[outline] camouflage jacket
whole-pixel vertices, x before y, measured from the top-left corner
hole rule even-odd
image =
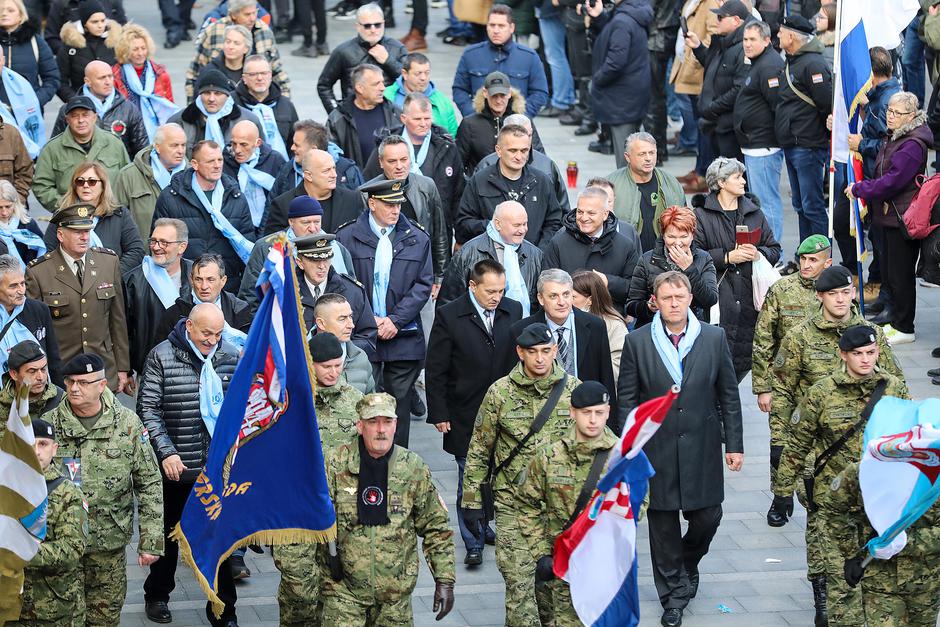
[[[61,392],[62,396],[59,400],[64,397],[64,393],[55,385],[49,382],[46,388],[38,401],[31,400],[29,404],[29,416],[31,420],[39,418],[45,413],[53,408],[57,405],[56,399]],[[12,381],[7,380],[0,391],[0,414],[3,418],[0,422],[0,438],[6,432],[6,419],[9,415],[13,402],[15,392],[15,388]]]
[[[61,482],[48,496],[46,528],[46,537],[40,544],[38,552],[26,567],[22,611],[19,620],[25,623],[70,624],[68,620],[84,612],[84,589],[80,561],[85,550],[88,528],[88,519],[81,490],[67,479]],[[48,484],[61,475],[58,466],[51,464],[45,475]]]
[[[356,404],[364,395],[344,381],[340,381],[334,386],[317,385],[315,396],[315,407],[321,442],[324,448],[331,448],[348,442],[357,434],[355,425],[358,420]]]
[[[432,480],[429,468],[417,454],[395,445],[388,463],[387,490],[389,525],[365,526],[358,523],[358,480],[360,461],[358,438],[327,452],[326,473],[330,495],[336,508],[337,524],[337,548],[344,570],[343,585],[358,597],[379,603],[395,602],[411,594],[416,584],[419,569],[417,537],[423,538],[422,548],[433,578],[437,581],[454,583],[455,579],[455,556],[447,509]],[[329,569],[325,562],[326,546],[321,544],[319,553],[325,591],[336,585],[328,575]]]
[[[818,381],[809,388],[790,418],[784,449],[773,485],[774,493],[784,495],[792,494],[798,479],[803,475],[804,461],[810,454],[810,461],[814,460],[832,445],[858,421],[861,413],[879,381],[884,379],[887,383],[884,395],[907,399],[909,395],[903,379],[878,371],[864,378],[858,379],[849,375],[843,365],[837,372]],[[836,453],[832,456],[816,480],[817,487],[827,483],[847,465],[860,459],[864,430],[864,426]]]
[[[833,322],[826,319],[821,310],[792,329],[786,334],[774,362],[774,370],[772,410],[783,419],[789,419],[806,390],[814,383],[838,370],[841,362],[839,355],[838,342],[844,330],[851,326],[864,324],[872,327],[876,335],[880,354],[877,366],[883,371],[903,379],[903,373],[880,327],[867,322],[853,305],[849,320]]]
[[[866,589],[887,592],[894,592],[908,584],[913,584],[918,591],[930,585],[937,587],[938,565],[940,561],[940,505],[935,504],[906,531],[907,543],[900,553],[888,560],[874,559],[865,570],[863,584]],[[817,514],[820,528],[824,529],[828,540],[839,551],[830,557],[830,568],[837,568],[841,574],[843,560],[861,554],[862,547],[878,534],[871,526],[865,513],[858,478],[859,462],[854,462],[817,491],[819,510]]]
[[[525,436],[539,411],[545,403],[555,382],[562,378],[564,370],[556,363],[548,377],[534,380],[525,374],[523,366],[520,362],[508,375],[494,382],[487,391],[479,409],[470,443],[465,467],[462,506],[468,508],[482,508],[481,485],[487,478],[491,455],[494,470],[502,462]],[[569,376],[563,392],[550,417],[538,434],[533,436],[505,470],[493,479],[494,494],[510,499],[521,475],[539,448],[564,436],[573,424],[570,413],[570,394],[580,383],[577,378]]]
[[[145,428],[135,413],[121,405],[110,390],[105,389],[102,398],[103,412],[91,430],[86,430],[72,412],[69,400],[65,400],[55,409],[44,415],[43,419],[53,424],[59,446],[54,462],[62,468],[67,478],[78,480],[89,506],[89,532],[86,553],[110,551],[125,547],[132,538],[135,498],[137,502],[140,532],[138,552],[159,555],[164,553],[163,502],[161,475]]]
[[[520,527],[526,530],[525,536],[534,559],[551,554],[555,539],[563,530],[574,509],[593,462],[597,450],[609,450],[618,443],[618,437],[607,427],[596,440],[577,442],[574,426],[563,438],[540,448],[535,454],[524,474],[522,482],[515,492]]]
[[[755,395],[772,391],[772,363],[786,333],[791,329],[819,310],[820,304],[817,298],[813,280],[804,278],[797,272],[781,279],[772,285],[768,291],[756,322],[753,343],[752,390]]]

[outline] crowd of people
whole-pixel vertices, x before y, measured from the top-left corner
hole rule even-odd
[[[867,522],[845,512],[862,433],[849,428],[882,395],[909,396],[892,345],[913,342],[917,279],[938,262],[919,241],[907,238],[903,220],[933,147],[935,102],[925,106],[925,72],[940,25],[935,1],[906,30],[900,84],[892,51],[871,49],[873,76],[860,134],[848,138],[865,162],[866,178],[848,186],[844,168],[834,174],[835,233],[842,263],[834,263],[827,204],[834,4],[732,0],[527,1],[493,5],[476,25],[452,15],[442,43],[464,47],[448,94],[436,87],[426,50],[427,0],[411,0],[412,26],[402,41],[389,37],[393,6],[344,0],[327,11],[323,0],[227,0],[195,25],[191,0],[160,0],[167,50],[192,39],[195,51],[178,98],[148,30],[130,21],[120,0],[0,1],[0,371],[0,415],[6,416],[18,384],[27,383],[37,451],[49,492],[48,535],[26,573],[21,624],[117,625],[126,594],[125,551],[137,519],[146,616],[169,624],[179,549],[168,539],[205,461],[221,405],[260,303],[255,285],[274,242],[290,240],[315,382],[316,415],[338,527],[335,544],[274,546],[281,625],[411,624],[419,539],[435,583],[433,606],[439,620],[453,608],[457,576],[447,509],[423,460],[408,449],[412,419],[427,417],[458,469],[457,520],[467,569],[481,566],[489,544],[506,585],[506,625],[579,625],[567,584],[554,576],[551,546],[581,510],[633,408],[680,385],[680,395],[645,451],[656,471],[644,508],[662,625],[675,627],[700,586],[699,567],[722,520],[724,469],[740,471],[744,461],[740,384],[750,372],[758,406],[770,421],[771,528],[789,523],[796,495],[808,510],[806,545],[816,624],[862,624],[890,599],[897,624],[932,625],[940,608],[936,578],[938,514],[931,511],[909,531],[907,551],[893,565],[850,577],[842,565]],[[615,156],[615,170],[589,179],[572,204],[566,179],[538,136],[538,118],[554,118],[596,138],[589,149]],[[326,119],[300,119],[278,46],[302,36],[296,57],[328,56],[316,84]],[[862,314],[849,202],[868,200],[873,251]],[[240,548],[220,567],[217,590],[225,610],[211,624],[237,625],[235,580],[251,577]],[[784,255],[780,178],[786,163],[800,246]],[[329,49],[326,18],[356,20],[356,36]],[[696,169],[676,178],[662,166],[670,156],[696,154]],[[48,133],[41,113],[57,95],[63,102]],[[33,201],[53,214],[45,231],[27,209]],[[684,123],[674,138],[666,130],[674,114]]]

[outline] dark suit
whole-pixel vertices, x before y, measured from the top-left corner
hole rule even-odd
[[[350,339],[369,356],[370,360],[376,356],[377,330],[375,318],[366,296],[364,286],[359,282],[330,268],[323,293],[334,293],[343,295],[350,304],[355,325]],[[302,269],[298,266],[296,271],[303,310],[303,318],[308,331],[315,333],[316,329],[314,312],[316,301],[304,277]]]
[[[329,211],[324,210],[321,228],[323,232],[335,234],[339,226],[355,220],[365,208],[362,196],[358,191],[337,187],[331,195],[331,206]],[[298,196],[307,194],[302,182],[295,188],[272,199],[263,228],[263,234],[266,236],[279,231],[285,231],[288,227],[288,214],[290,202]]]
[[[697,573],[698,563],[705,554],[720,522],[724,475],[723,438],[726,452],[743,452],[743,431],[738,385],[724,329],[703,323],[691,350],[683,361],[681,391],[659,429],[643,449],[657,473],[650,480],[650,504],[648,512],[654,579],[664,609],[685,608],[690,598],[689,575]],[[620,414],[622,419],[640,403],[664,395],[674,383],[654,346],[651,333],[658,320],[628,335],[623,348],[618,385]],[[678,515],[680,509],[689,523],[688,533],[682,538]]]

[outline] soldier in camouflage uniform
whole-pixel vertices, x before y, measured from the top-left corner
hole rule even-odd
[[[478,413],[467,456],[462,503],[465,522],[471,529],[483,522],[484,516],[481,489],[489,474],[491,456],[494,469],[504,462],[528,432],[535,418],[546,402],[554,386],[566,376],[564,370],[555,361],[557,349],[553,335],[545,323],[533,323],[524,329],[517,339],[517,353],[521,361],[509,374],[493,383],[487,391]],[[551,608],[537,607],[534,582],[535,561],[525,538],[531,529],[522,527],[516,513],[516,491],[524,476],[524,471],[539,448],[560,439],[571,429],[570,394],[579,383],[575,377],[567,377],[563,391],[550,417],[540,431],[531,438],[501,473],[492,478],[496,521],[499,537],[496,547],[497,565],[505,581],[506,623],[507,627],[531,627],[540,623],[540,609],[543,617],[550,616]]]
[[[47,357],[39,344],[33,340],[25,340],[13,346],[9,351],[7,379],[0,390],[0,416],[8,417],[14,401],[17,381],[29,381],[29,415],[31,419],[37,419],[43,414],[55,408],[64,397],[64,392],[50,381]],[[0,438],[6,430],[5,420],[0,420]]]
[[[867,324],[847,328],[838,343],[842,365],[837,371],[813,384],[807,391],[790,420],[787,441],[773,485],[776,497],[787,497],[792,494],[798,482],[802,483],[807,458],[816,460],[855,425],[880,381],[886,383],[882,394],[902,398],[910,398],[903,379],[877,369],[879,352],[874,329]],[[815,477],[815,493],[823,488],[848,464],[859,461],[864,431],[860,427],[828,460]],[[841,578],[827,578],[828,618],[833,625],[843,625],[844,613],[854,606],[860,607],[858,599]],[[807,493],[808,521],[806,539],[807,547],[822,557],[822,568],[830,574],[832,569],[826,567],[827,557],[834,549],[826,540],[826,529],[816,516],[814,504]]]
[[[61,627],[82,627],[85,623],[84,592],[81,582],[80,559],[85,550],[88,528],[87,514],[81,490],[61,475],[60,468],[51,462],[57,449],[52,424],[42,420],[33,420],[36,453],[45,476],[48,494],[46,533],[37,553],[26,567],[22,609],[19,620],[7,625],[19,627],[38,627],[42,625],[55,625]]]
[[[343,355],[342,346],[334,334],[321,331],[310,340],[309,346],[316,378],[315,409],[321,442],[324,451],[349,442],[356,433],[355,427],[358,417],[356,406],[363,395],[343,380]],[[319,600],[320,572],[315,558],[316,544],[301,543],[273,547],[274,564],[282,574],[278,591],[281,627],[317,627],[320,623],[320,605]]]
[[[119,624],[126,591],[125,549],[132,535],[135,499],[139,522],[138,565],[145,566],[155,562],[164,551],[162,484],[160,472],[146,431],[137,415],[121,405],[107,386],[104,360],[93,352],[74,356],[63,368],[67,397],[58,407],[43,416],[55,429],[59,446],[55,458],[56,465],[65,469],[65,476],[81,488],[89,505],[89,532],[87,546],[81,562],[86,610],[86,623],[90,626],[111,626]]]
[[[618,438],[606,425],[610,410],[610,396],[603,384],[589,380],[572,391],[570,405],[574,425],[563,438],[538,450],[525,472],[525,478],[516,491],[519,527],[525,529],[530,553],[537,560],[536,581],[550,581],[554,580],[552,552],[555,540],[573,518],[579,495],[585,485],[596,455],[601,455],[606,460],[610,450],[618,443]],[[555,627],[581,627],[582,623],[576,614],[572,605],[568,584],[561,579],[552,582],[553,615]],[[590,486],[592,495],[594,486]]]
[[[862,573],[857,571],[855,576],[861,576],[861,604],[851,608],[838,624],[847,627],[877,626],[882,627],[935,627],[940,608],[940,506],[935,504],[906,531],[907,543],[900,553],[887,560],[874,559]],[[871,526],[865,513],[858,478],[859,462],[850,464],[829,483],[819,486],[819,523],[826,529],[828,541],[834,546],[827,562],[830,580],[838,578],[847,587],[844,577],[850,569],[850,561],[856,562],[855,567],[860,570],[861,548],[872,538],[878,535]],[[833,598],[833,610],[838,601]]]
[[[452,609],[455,574],[454,548],[446,508],[432,480],[429,468],[417,454],[394,444],[396,409],[394,398],[384,393],[366,395],[357,405],[359,420],[356,425],[360,437],[327,452],[326,472],[329,489],[337,514],[337,538],[334,551],[321,545],[319,555],[324,575],[322,579],[323,624],[331,626],[413,625],[411,599],[419,570],[417,537],[423,538],[422,548],[435,583],[433,609],[439,621]]]

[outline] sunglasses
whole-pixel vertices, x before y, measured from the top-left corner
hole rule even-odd
[[[93,187],[101,183],[101,179],[95,178],[87,178],[79,177],[75,179],[74,183],[76,187]]]
[[[383,20],[382,22],[370,23],[358,23],[362,28],[367,30],[374,29],[378,29],[385,25]]]

